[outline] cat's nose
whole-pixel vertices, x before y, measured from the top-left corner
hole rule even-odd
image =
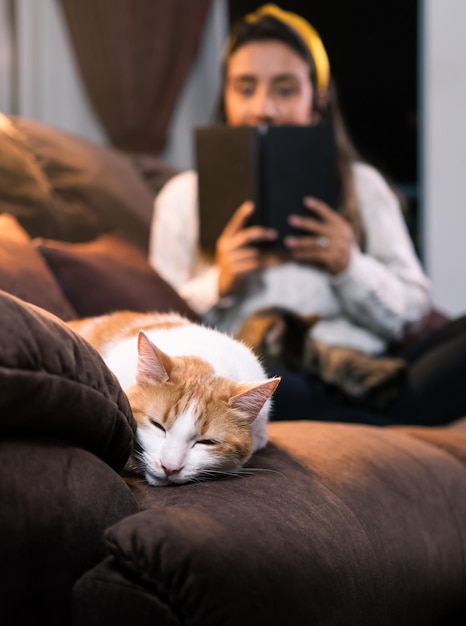
[[[183,468],[183,466],[174,467],[166,466],[162,464],[161,463],[161,467],[167,476],[170,476],[180,472]]]

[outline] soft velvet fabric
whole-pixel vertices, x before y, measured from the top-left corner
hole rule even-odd
[[[270,424],[271,444],[254,456],[249,471],[236,478],[161,489],[152,489],[133,479],[131,487],[145,510],[114,525],[106,533],[109,558],[78,581],[73,595],[76,625],[123,624],[133,615],[138,626],[153,624],[214,626],[308,624],[329,625],[390,626],[462,623],[466,615],[464,569],[466,541],[465,464],[445,451],[445,438],[459,438],[466,448],[466,432],[442,431],[443,444],[427,443],[403,431],[353,425],[287,422]]]
[[[88,241],[103,233],[113,231],[123,232],[125,236],[143,249],[147,249],[154,196],[127,155],[115,149],[102,146],[44,124],[24,118],[0,115],[0,211],[12,213],[30,235],[72,241]]]
[[[92,452],[118,471],[122,469],[132,449],[135,424],[128,401],[117,380],[94,349],[56,317],[11,295],[0,291],[0,436],[55,437],[82,447]]]
[[[0,214],[0,289],[48,310],[61,318],[67,320],[75,318],[77,314],[63,293],[45,262],[32,244],[30,237],[13,216],[6,214]]]
[[[106,527],[137,511],[137,504],[123,481],[109,466],[92,454],[80,448],[41,437],[34,439],[26,433],[16,437],[5,437],[3,433],[0,439],[0,486],[1,502],[0,525],[0,560],[2,568],[0,591],[1,620],[2,626],[64,626],[71,623],[71,590],[77,578],[105,557],[103,534]]]
[[[127,309],[139,312],[157,311],[164,312],[175,311],[192,319],[197,319],[196,315],[174,289],[153,270],[140,250],[119,236],[104,235],[91,242],[75,244],[46,240],[37,240],[36,245],[65,294],[80,317],[84,317],[104,314],[117,310]]]

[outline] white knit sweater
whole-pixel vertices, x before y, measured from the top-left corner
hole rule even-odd
[[[366,250],[363,254],[355,245],[347,269],[336,277],[322,270],[292,262],[285,262],[267,268],[249,277],[240,296],[220,300],[218,292],[218,270],[211,260],[201,254],[198,243],[197,174],[191,171],[180,174],[169,181],[156,198],[150,244],[150,263],[186,300],[194,310],[223,330],[233,333],[245,316],[262,307],[272,305],[286,306],[302,314],[319,314],[321,319],[313,330],[313,336],[328,344],[352,347],[374,354],[383,352],[389,341],[399,340],[419,323],[430,308],[429,283],[416,256],[397,198],[380,174],[370,166],[359,163],[354,165],[355,186],[366,237]]]

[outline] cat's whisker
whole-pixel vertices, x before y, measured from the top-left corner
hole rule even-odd
[[[272,473],[277,474],[283,477],[284,478],[286,478],[286,475],[279,471],[267,468],[243,467],[245,468],[240,468],[238,469],[238,473],[243,474],[249,474],[251,475],[255,473]]]
[[[217,476],[231,476],[235,475],[235,472],[231,471],[209,469],[211,470],[204,470],[201,475],[202,477]]]
[[[239,471],[261,472],[268,472],[277,473],[281,474],[281,472],[269,468],[249,467],[241,467],[243,468],[239,468]]]
[[[284,474],[278,471],[266,468],[246,467],[240,467],[233,470],[219,470],[211,469],[203,471],[202,476],[204,479],[213,478],[219,478],[224,477],[226,478],[233,477],[245,476],[263,473],[274,473],[286,478]]]
[[[215,479],[228,478],[233,478],[238,476],[238,473],[235,471],[227,471],[211,470],[207,470],[202,473],[200,480],[204,479],[205,480]]]

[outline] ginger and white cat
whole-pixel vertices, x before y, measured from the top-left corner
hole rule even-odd
[[[70,327],[86,339],[101,355],[109,368],[116,376],[127,395],[137,424],[136,439],[140,451],[133,455],[151,485],[160,486],[237,472],[252,455],[267,443],[267,423],[271,396],[279,383],[279,378],[267,378],[259,360],[246,345],[224,334],[186,319],[176,314],[147,313],[143,314],[125,311],[71,322]]]

